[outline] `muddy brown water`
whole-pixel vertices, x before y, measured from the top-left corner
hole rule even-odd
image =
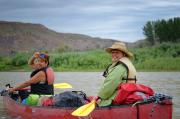
[[[157,92],[162,93],[164,93],[173,96],[173,119],[180,119],[180,72],[138,72],[138,83],[144,84],[151,87],[153,89]],[[68,90],[79,90],[83,91],[88,95],[96,95],[103,81],[102,73],[100,72],[56,72],[55,75],[56,79],[55,83],[61,83],[65,82],[71,84],[73,87],[73,89],[57,89],[56,88],[55,93],[59,93]],[[13,86],[28,79],[30,72],[0,72],[0,89],[3,89],[5,84],[9,83]],[[5,112],[2,102],[2,97],[0,97],[0,119],[11,119]]]

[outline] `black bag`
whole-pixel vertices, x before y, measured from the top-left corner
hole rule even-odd
[[[68,91],[58,94],[56,94],[53,98],[53,107],[79,107],[85,104],[86,102],[86,94],[84,92],[80,91]]]
[[[26,90],[22,90],[21,92],[21,90],[18,92],[21,99],[22,100],[26,99],[29,95],[30,92]]]

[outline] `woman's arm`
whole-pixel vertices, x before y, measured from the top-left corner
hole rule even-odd
[[[41,81],[45,81],[45,79],[46,77],[44,72],[42,71],[39,72],[31,78],[28,80],[17,86],[13,88],[11,88],[10,87],[9,92],[11,92],[22,89],[23,88],[27,87],[33,84],[37,83]]]

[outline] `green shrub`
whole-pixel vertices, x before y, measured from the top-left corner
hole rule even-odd
[[[11,58],[11,65],[15,66],[19,66],[26,65],[29,57],[29,55],[24,53],[17,53],[16,55]]]
[[[139,48],[135,48],[129,50],[134,54],[134,58],[133,62],[138,70],[150,70],[167,71],[171,70],[180,71],[180,43],[175,44],[171,43],[164,43],[151,47]],[[111,63],[111,56],[103,50],[92,50],[88,51],[67,52],[62,52],[50,53],[50,66],[52,66],[55,70],[60,71],[97,71],[105,69],[106,66]],[[6,70],[16,69],[20,68],[27,69],[27,62],[30,56],[29,54],[23,53],[17,53],[16,55],[8,57],[0,57],[0,69],[1,71]]]

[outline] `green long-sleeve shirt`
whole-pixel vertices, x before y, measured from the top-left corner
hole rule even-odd
[[[97,104],[100,106],[106,106],[111,105],[112,101],[115,97],[117,92],[117,88],[120,83],[125,82],[121,79],[126,78],[127,78],[127,71],[125,67],[121,64],[120,64],[116,66],[113,66],[116,64],[114,63],[108,68],[108,72],[107,76],[104,81],[102,85],[98,94],[98,95],[101,99],[101,101]]]

